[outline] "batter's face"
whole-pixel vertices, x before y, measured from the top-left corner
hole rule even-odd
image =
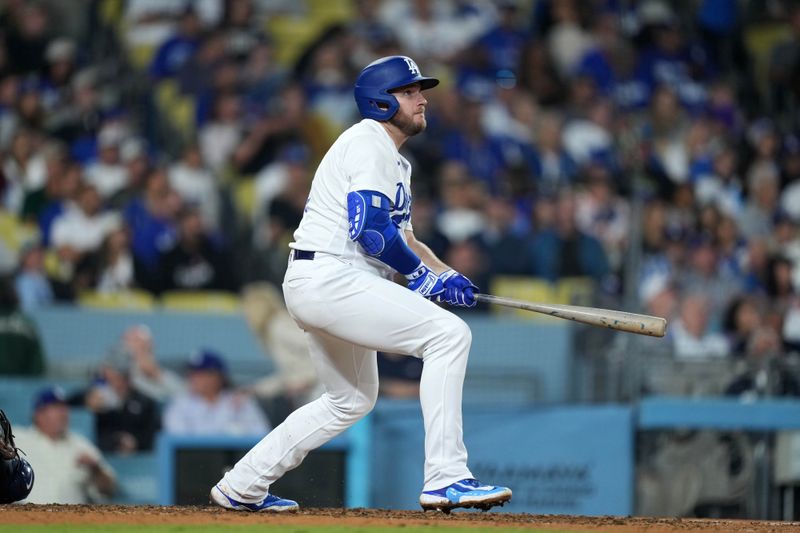
[[[420,84],[416,83],[392,91],[400,106],[398,110],[390,120],[389,123],[396,127],[405,136],[410,137],[422,132],[426,127],[425,108],[426,110],[427,101],[423,95]]]

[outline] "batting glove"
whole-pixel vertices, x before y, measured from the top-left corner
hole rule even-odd
[[[474,295],[480,290],[465,276],[453,269],[440,273],[439,278],[442,282],[445,291],[439,296],[437,301],[445,301],[451,305],[467,307],[474,307],[477,302]]]
[[[416,270],[406,276],[408,282],[408,288],[426,298],[430,299],[436,297],[444,292],[444,287],[442,282],[436,274],[423,263],[421,262]]]

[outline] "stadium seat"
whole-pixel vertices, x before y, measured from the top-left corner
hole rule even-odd
[[[254,217],[256,196],[255,191],[255,180],[249,177],[240,179],[236,182],[233,189],[234,193],[233,197],[237,212],[243,220],[252,221]]]
[[[219,291],[182,291],[176,290],[164,292],[161,296],[161,303],[164,309],[176,311],[227,313],[238,313],[241,308],[241,302],[239,297],[235,294]]]
[[[194,98],[190,96],[181,94],[177,83],[173,80],[163,80],[158,83],[155,91],[157,106],[161,114],[165,117],[170,126],[185,139],[189,139],[195,130],[195,120],[196,108]]]
[[[544,303],[557,303],[558,292],[555,285],[541,278],[522,276],[496,276],[492,281],[490,287],[490,293],[499,296]],[[552,320],[551,317],[527,311],[507,309],[494,306],[492,310],[496,312],[512,313],[522,318],[541,320]]]
[[[149,311],[154,309],[156,301],[153,295],[146,291],[138,289],[131,289],[126,291],[112,292],[84,291],[79,294],[78,299],[79,305],[86,307],[104,309],[137,310]]]
[[[39,237],[39,231],[35,225],[23,223],[14,215],[6,211],[0,211],[0,239],[6,246],[10,250],[16,253],[26,244],[32,242],[36,242]]]
[[[353,3],[348,0],[306,0],[308,11],[303,17],[291,16],[278,16],[270,17],[267,22],[267,31],[276,41],[276,58],[280,64],[289,65],[298,59],[303,50],[328,27],[338,22],[346,21],[351,18],[354,10]]]
[[[555,299],[553,303],[559,303],[573,305],[578,305],[591,306],[595,287],[593,280],[587,277],[567,277],[559,280],[555,287]]]

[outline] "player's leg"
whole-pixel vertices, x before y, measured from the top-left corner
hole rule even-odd
[[[397,284],[350,268],[344,276],[328,275],[324,289],[339,295],[333,299],[314,299],[315,284],[310,280],[305,295],[296,301],[287,292],[287,304],[299,322],[323,327],[328,332],[358,345],[372,346],[383,351],[419,356],[425,361],[420,386],[420,396],[425,428],[425,484],[419,500],[423,508],[448,510],[457,507],[476,507],[484,509],[503,504],[511,498],[511,490],[505,487],[485,485],[475,480],[467,467],[467,453],[463,441],[462,414],[462,392],[471,340],[471,333],[467,325],[455,315]],[[338,269],[337,262],[323,268]]]
[[[467,325],[455,315],[397,284],[363,271],[357,270],[332,258],[324,258],[310,262],[294,262],[296,277],[287,276],[286,301],[291,313],[304,329],[321,328],[333,335],[357,345],[373,347],[382,351],[418,356],[424,360],[420,395],[426,433],[425,490],[437,489],[472,476],[467,466],[467,455],[462,436],[462,389],[471,341],[471,333]]]
[[[233,493],[238,501],[253,502],[260,501],[268,491],[270,485],[290,470],[299,465],[309,452],[324,444],[356,422],[371,410],[377,397],[378,387],[377,366],[375,352],[334,337],[322,331],[306,331],[311,358],[326,392],[321,397],[296,410],[246,454],[223,479],[227,492]]]

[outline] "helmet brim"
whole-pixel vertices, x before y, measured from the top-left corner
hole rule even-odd
[[[420,76],[407,81],[401,84],[391,88],[386,91],[389,93],[394,92],[401,88],[411,86],[415,84],[420,84],[420,90],[426,90],[432,88],[438,85],[440,82],[437,78],[427,77],[422,77]]]

